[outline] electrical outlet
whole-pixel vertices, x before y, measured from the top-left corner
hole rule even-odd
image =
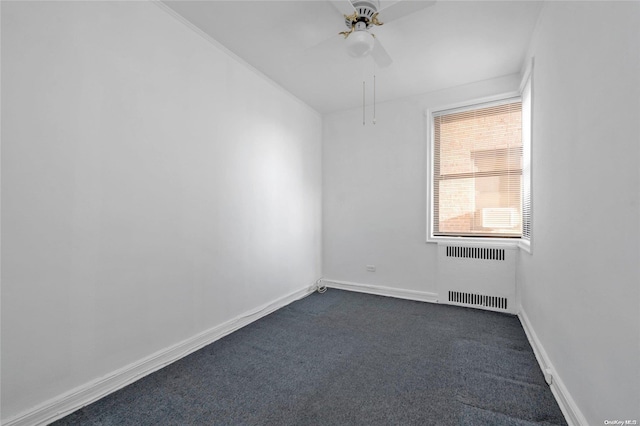
[[[376,269],[375,265],[366,265],[366,270],[370,272],[375,272],[376,270]]]

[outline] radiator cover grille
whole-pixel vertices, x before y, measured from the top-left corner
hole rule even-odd
[[[483,295],[456,291],[448,291],[448,301],[466,305],[488,307],[507,310],[507,298],[503,297]]]
[[[487,260],[496,260],[505,261],[505,250],[496,248],[471,247],[451,246],[446,246],[446,257],[478,259]]]

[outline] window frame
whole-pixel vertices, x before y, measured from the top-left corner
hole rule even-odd
[[[528,85],[528,105],[529,109],[528,126],[528,146],[525,146],[525,139],[523,138],[523,211],[524,214],[524,203],[528,201],[529,205],[528,225],[529,233],[528,238],[522,237],[518,240],[518,247],[531,255],[533,252],[534,221],[533,190],[533,179],[534,169],[533,165],[534,125],[534,68],[535,58],[531,57],[527,63],[521,81],[519,88],[520,95],[524,99],[523,95]],[[528,200],[525,196],[524,189],[528,179]],[[525,179],[525,167],[528,167],[528,175]],[[529,161],[528,164],[524,164],[525,154]],[[524,236],[525,223],[523,215],[523,234]],[[523,119],[523,128],[525,122]],[[524,101],[523,103],[523,111],[524,109]]]
[[[449,112],[460,111],[505,103],[522,100],[521,90],[517,90],[483,98],[477,98],[462,102],[425,110],[427,137],[427,190],[426,199],[427,203],[426,228],[426,239],[427,243],[449,244],[453,243],[487,247],[520,247],[530,250],[530,242],[523,247],[523,239],[520,237],[510,237],[506,238],[481,236],[476,237],[466,236],[454,237],[456,236],[434,236],[433,232],[434,202],[433,198],[434,164],[434,125],[433,127],[434,114],[439,114],[445,111]],[[527,72],[520,89],[524,88],[529,75]]]

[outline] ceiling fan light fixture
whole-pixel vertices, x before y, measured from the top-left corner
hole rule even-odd
[[[347,50],[348,54],[352,57],[363,57],[369,54],[373,50],[374,44],[374,40],[373,35],[366,31],[362,30],[363,31],[355,31],[351,34],[349,36],[346,41],[347,43]]]

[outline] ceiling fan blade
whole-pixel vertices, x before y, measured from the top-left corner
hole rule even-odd
[[[288,66],[290,70],[295,72],[304,70],[308,68],[313,69],[336,66],[343,63],[349,59],[344,49],[344,37],[337,34],[334,36],[306,49],[291,57],[291,61],[288,61]]]
[[[383,23],[391,22],[395,20],[419,11],[435,4],[436,0],[380,0],[380,7],[377,12],[381,14],[379,20]]]
[[[304,50],[306,52],[312,50],[329,43],[335,43],[334,39],[341,40],[345,37],[340,36],[338,31],[334,31],[336,32],[332,34],[316,34],[316,37],[314,39],[310,39],[308,43],[305,43]]]
[[[383,68],[388,67],[393,62],[390,56],[377,38],[374,38],[374,47],[371,54],[375,62],[378,67]]]
[[[349,0],[328,0],[341,15],[350,15],[354,13],[355,9],[352,4]]]

